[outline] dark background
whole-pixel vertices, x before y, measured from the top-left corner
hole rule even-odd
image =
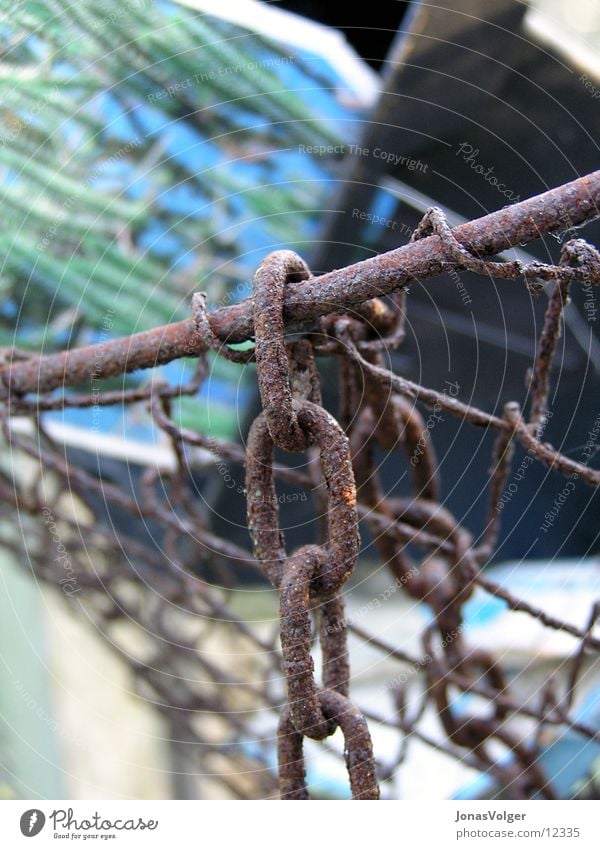
[[[527,6],[514,0],[458,0],[437,4],[388,2],[346,9],[330,4],[299,0],[276,4],[341,29],[360,55],[383,74],[382,96],[367,120],[347,129],[349,141],[420,159],[427,169],[392,168],[379,158],[347,156],[341,164],[336,199],[323,223],[322,245],[311,258],[314,271],[325,271],[398,246],[408,239],[400,234],[417,223],[421,213],[414,190],[466,219],[478,217],[510,202],[456,154],[462,141],[479,151],[475,161],[489,168],[521,200],[598,168],[598,104],[580,79],[584,71],[530,35],[523,25]],[[466,306],[454,282],[445,276],[411,288],[408,307],[410,337],[396,357],[395,368],[408,377],[440,390],[447,379],[460,383],[460,397],[497,414],[508,400],[526,401],[526,371],[532,364],[547,298],[534,299],[519,281],[493,281],[463,272],[461,280],[471,302]],[[503,540],[495,559],[581,556],[598,551],[598,496],[580,482],[564,504],[550,532],[539,532],[545,516],[567,481],[538,464],[529,466],[515,496],[504,510]],[[552,377],[551,418],[544,436],[572,458],[577,460],[600,411],[598,337],[600,303],[593,292],[593,312],[584,310],[585,293],[572,286],[571,322],[560,341]],[[447,416],[432,433],[441,465],[445,504],[476,534],[485,515],[485,490],[492,438]],[[351,217],[351,209],[380,210],[397,222],[396,230],[370,226]],[[526,246],[530,254],[549,263],[558,261],[561,243],[552,236]],[[391,490],[402,473],[400,456],[390,455],[383,470]],[[600,226],[596,223],[563,238],[584,237],[596,245],[600,240]],[[517,470],[523,455],[517,451],[512,469]],[[395,201],[387,188],[391,183],[401,199]]]

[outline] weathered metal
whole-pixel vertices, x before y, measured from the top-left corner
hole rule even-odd
[[[597,604],[583,630],[496,586],[480,569],[493,554],[499,531],[501,501],[515,444],[520,443],[532,459],[575,482],[600,485],[600,471],[566,456],[541,439],[548,404],[551,366],[570,284],[600,281],[598,252],[580,239],[565,244],[559,266],[489,262],[484,258],[513,244],[597,216],[600,172],[452,231],[435,209],[426,216],[410,244],[384,256],[313,279],[301,258],[289,251],[269,255],[255,275],[253,301],[208,314],[204,296],[195,296],[191,321],[61,355],[14,362],[0,371],[4,385],[0,408],[4,438],[12,450],[29,456],[58,483],[49,509],[43,486],[23,485],[0,471],[0,500],[23,519],[55,516],[73,547],[70,556],[80,564],[76,588],[106,632],[123,615],[156,638],[156,654],[131,666],[138,682],[177,728],[204,753],[213,750],[192,718],[205,712],[219,717],[239,742],[248,726],[230,694],[237,693],[279,715],[279,792],[284,799],[309,799],[304,766],[303,739],[324,740],[341,728],[352,795],[357,799],[378,799],[380,782],[392,776],[404,758],[406,747],[388,764],[375,757],[367,721],[392,726],[400,735],[416,737],[493,776],[513,798],[556,795],[538,760],[536,741],[544,725],[570,728],[596,741],[600,733],[570,716],[584,655],[600,647],[594,632]],[[390,371],[384,353],[403,342],[406,296],[395,291],[415,275],[426,277],[453,266],[491,275],[522,277],[533,290],[538,279],[555,281],[529,382],[529,418],[515,401],[505,405],[503,415],[492,415],[448,394],[424,387]],[[88,470],[71,465],[44,431],[39,412],[70,405],[131,404],[144,401],[173,449],[174,469],[165,474],[148,468],[132,495]],[[500,657],[470,646],[464,635],[464,605],[477,586],[506,601],[508,608],[581,640],[571,664],[565,697],[548,684],[540,707],[518,700],[505,680]],[[496,430],[488,483],[489,506],[485,526],[478,541],[439,500],[439,473],[432,436],[416,404],[451,413],[471,425]],[[343,590],[360,552],[359,519],[369,527],[380,558],[395,580],[386,597],[399,590],[430,609],[433,622],[423,630],[423,656],[414,657],[347,620]],[[208,348],[235,362],[256,361],[263,411],[251,425],[246,448],[177,426],[170,411],[171,398],[197,392],[207,372],[204,356]],[[193,483],[185,454],[188,446],[206,447],[219,461],[246,466],[247,519],[255,556],[210,531],[189,491]],[[351,679],[347,637],[350,631],[398,663],[407,664],[423,683],[420,708],[408,717],[403,683],[389,688],[397,710],[390,719],[359,708],[348,699]],[[257,635],[208,582],[199,580],[181,543],[193,540],[191,561],[208,560],[224,586],[235,586],[234,566],[260,570],[278,591],[281,648]],[[285,702],[271,691],[270,681],[240,680],[195,642],[184,615],[193,622],[221,620],[236,631],[285,683]],[[93,515],[99,501],[164,529],[158,550],[100,523],[88,528],[105,560],[89,569],[87,546],[61,496],[73,492]],[[288,553],[280,524],[276,478],[311,492],[322,522],[313,542]],[[173,387],[161,382],[122,392],[94,392],[96,380],[183,356],[198,355],[198,370],[187,385]],[[399,451],[411,482],[411,495],[389,497],[378,475],[375,450]],[[317,356],[334,356],[340,363],[340,423],[322,406]],[[56,581],[56,571],[42,544],[32,551],[24,539],[25,557],[40,579]],[[482,697],[488,712],[457,715],[449,688]],[[274,462],[274,448],[308,453],[307,472]],[[420,730],[419,720],[428,705],[436,714],[445,739],[433,741]],[[234,758],[238,774],[221,775],[222,784],[235,795],[247,793],[238,780],[248,762],[239,752]],[[12,428],[11,414],[29,415],[35,427],[33,440]],[[524,741],[510,724],[514,715],[536,723],[531,741]],[[92,391],[54,397],[43,392],[93,381]],[[322,669],[319,683],[312,655],[313,622],[321,649]],[[130,556],[154,571],[148,583],[132,573]],[[255,335],[255,351],[241,353],[229,345]],[[267,774],[255,795],[272,796],[276,789]],[[186,664],[197,664],[203,686],[197,688]],[[304,334],[288,341],[285,328],[306,326]],[[20,553],[11,534],[0,536],[0,544]],[[498,745],[512,754],[509,763],[497,757]],[[388,303],[377,296],[396,292]],[[146,586],[153,591],[137,603]]]
[[[0,369],[0,398],[32,392],[45,393],[59,386],[89,385],[90,381],[163,364],[181,357],[199,355],[211,345],[211,339],[200,336],[195,320],[189,319],[128,337],[62,353],[12,363]],[[299,326],[333,312],[340,313],[374,298],[400,290],[412,280],[424,281],[451,267],[463,267],[464,257],[458,263],[449,259],[448,241],[437,235],[431,235],[362,262],[299,282],[289,280],[284,299],[283,313],[285,326]],[[451,231],[452,238],[474,258],[493,256],[511,247],[537,239],[546,234],[575,227],[600,216],[600,170],[569,183],[457,227]],[[212,333],[225,344],[239,343],[253,338],[254,331],[252,301],[247,299],[237,304],[220,308],[209,314]],[[598,270],[589,269],[590,282],[598,282]],[[521,276],[524,268],[514,266],[515,277]]]

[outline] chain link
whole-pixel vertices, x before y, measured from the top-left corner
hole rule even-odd
[[[375,277],[356,295],[330,298],[299,256],[288,250],[267,256],[255,276],[253,296],[254,350],[238,351],[228,343],[249,340],[252,324],[248,304],[208,313],[202,292],[193,297],[191,321],[144,336],[134,357],[126,366],[104,360],[104,376],[206,350],[242,364],[256,360],[263,411],[251,425],[246,449],[176,425],[169,400],[197,392],[208,370],[202,354],[192,380],[178,387],[155,382],[121,392],[43,394],[65,381],[83,383],[96,349],[51,358],[42,379],[40,365],[28,358],[3,370],[3,385],[11,388],[0,409],[3,438],[21,456],[26,455],[60,483],[49,507],[46,488],[35,482],[18,488],[6,472],[0,472],[0,500],[38,530],[24,557],[11,535],[2,531],[2,544],[32,566],[37,576],[57,586],[57,568],[48,559],[41,514],[67,537],[78,570],[74,579],[94,621],[118,643],[118,618],[125,616],[156,638],[153,655],[132,667],[138,684],[164,711],[178,740],[183,732],[203,759],[220,758],[223,750],[196,721],[195,712],[210,712],[229,725],[228,752],[237,746],[236,767],[225,775],[219,760],[208,768],[234,794],[274,795],[273,779],[268,770],[251,770],[238,742],[250,733],[231,694],[279,713],[279,788],[282,798],[308,799],[303,754],[304,737],[322,741],[341,728],[352,795],[359,800],[379,797],[372,744],[366,720],[386,725],[404,736],[398,758],[377,768],[382,781],[393,774],[405,755],[409,739],[420,739],[497,778],[507,795],[554,797],[535,748],[546,725],[571,729],[597,743],[599,732],[569,716],[585,655],[600,648],[594,629],[598,605],[585,630],[550,614],[493,583],[481,570],[495,551],[501,512],[498,506],[507,483],[513,451],[519,442],[531,458],[572,479],[598,487],[600,471],[567,457],[539,438],[548,409],[549,379],[571,284],[600,281],[600,258],[596,249],[579,239],[565,243],[558,266],[490,261],[474,254],[473,243],[489,254],[498,240],[470,241],[477,228],[451,232],[439,210],[430,210],[415,232],[414,243],[433,233],[429,248],[440,259],[435,268],[458,268],[499,277],[521,277],[535,294],[544,280],[553,284],[524,406],[507,404],[501,417],[475,408],[451,395],[421,386],[391,371],[390,354],[404,338],[405,291],[383,300],[371,294],[387,290],[404,270],[390,265],[385,287]],[[147,402],[154,421],[172,448],[173,468],[147,470],[133,493],[71,463],[44,430],[41,411]],[[476,586],[505,601],[507,609],[578,638],[565,697],[550,679],[537,706],[512,694],[496,656],[470,647],[464,633],[463,608]],[[416,659],[345,617],[344,586],[354,569],[359,550],[358,516],[370,530],[378,555],[410,598],[428,605],[432,618],[423,635],[423,657]],[[416,403],[496,432],[488,487],[489,505],[484,529],[477,540],[440,502],[441,485],[429,427]],[[196,499],[190,497],[190,446],[237,465],[245,461],[249,527],[255,555],[210,531]],[[404,683],[389,685],[395,711],[390,718],[357,709],[349,699],[348,632],[422,674],[418,709],[408,711]],[[231,609],[205,576],[215,574],[223,587],[235,587],[240,563],[247,570],[260,568],[279,593],[281,658],[275,636],[266,640]],[[192,624],[228,621],[270,668],[261,683],[251,671],[243,682],[206,653],[202,635],[194,643]],[[311,491],[318,516],[314,542],[288,554],[280,523],[275,477]],[[157,525],[163,532],[160,551],[108,526],[96,513],[98,502]],[[316,356],[334,356],[339,364],[340,421],[323,408]],[[389,497],[379,477],[377,455],[397,451],[411,485],[411,496]],[[98,523],[89,529],[99,556],[92,573],[76,520],[65,511],[65,492],[74,493]],[[273,462],[275,448],[308,453],[307,471]],[[430,741],[417,724],[428,707],[436,714],[446,739]],[[482,698],[489,707],[476,715],[457,710],[456,691]],[[514,715],[536,724],[527,744],[509,725]],[[352,313],[323,316],[318,302],[345,303]],[[14,428],[11,416],[30,416],[33,439]],[[320,645],[322,666],[319,684],[312,655],[313,628]],[[349,288],[367,272],[363,263],[340,278]],[[281,692],[270,689],[284,669],[288,701],[281,711]],[[132,561],[152,570],[147,584],[131,575]],[[284,335],[292,319],[311,335]],[[302,299],[295,284],[304,279],[312,301]],[[147,360],[147,345],[157,334],[162,342]],[[240,785],[250,772],[257,777],[252,790]],[[498,746],[511,752],[512,760],[498,759]],[[190,674],[189,663],[196,663],[202,672]]]
[[[256,344],[255,353],[263,411],[254,421],[249,432],[246,456],[246,485],[249,528],[256,557],[280,595],[280,632],[288,706],[280,722],[279,739],[281,798],[307,799],[301,742],[305,736],[319,741],[332,735],[339,726],[344,734],[347,766],[353,798],[370,800],[379,796],[371,740],[365,718],[348,699],[349,671],[344,603],[340,590],[354,570],[360,547],[355,482],[348,439],[335,419],[320,404],[320,390],[312,347],[307,339],[286,345],[282,312],[286,281],[290,275],[309,275],[308,267],[295,253],[284,251],[268,255],[255,275],[253,297]],[[327,535],[323,544],[304,545],[288,556],[280,529],[273,471],[274,445],[287,451],[299,451],[316,445],[327,494]],[[317,606],[323,662],[323,689],[316,682],[311,647],[311,611]]]
[[[506,709],[497,706],[492,716],[455,719],[448,696],[448,670],[483,679],[493,692],[501,693],[506,685],[497,664],[485,652],[468,652],[463,639],[463,604],[470,598],[478,578],[480,561],[494,546],[499,516],[492,511],[480,551],[474,548],[472,537],[438,501],[440,488],[437,463],[429,431],[412,398],[401,395],[398,384],[385,386],[371,377],[388,373],[383,352],[394,349],[404,337],[404,300],[396,297],[390,305],[377,298],[363,304],[354,316],[332,315],[321,320],[318,353],[340,357],[341,420],[349,437],[323,408],[307,399],[318,382],[312,346],[303,339],[304,368],[298,352],[285,341],[283,309],[286,282],[291,275],[311,276],[307,266],[295,253],[284,251],[267,256],[255,276],[253,298],[258,378],[264,412],[250,428],[247,457],[248,522],[257,559],[280,594],[281,641],[289,704],[279,726],[280,790],[283,798],[307,798],[302,751],[302,738],[325,739],[340,725],[346,736],[347,762],[354,798],[373,798],[370,739],[366,758],[358,764],[353,734],[365,742],[368,738],[365,720],[347,700],[349,670],[343,600],[338,592],[351,573],[358,553],[355,478],[363,505],[369,506],[378,518],[366,517],[381,556],[412,597],[431,606],[445,661],[438,660],[432,646],[432,631],[427,633],[429,691],[450,742],[475,752],[487,763],[487,744],[492,738],[510,747],[522,767],[520,791],[530,784],[549,798],[552,794],[531,753],[502,727]],[[437,234],[452,264],[476,272],[502,277],[522,276],[533,291],[541,280],[555,280],[555,289],[548,307],[532,381],[531,425],[526,426],[516,405],[508,405],[494,452],[497,468],[493,478],[498,491],[507,472],[515,436],[542,458],[569,465],[569,461],[537,443],[534,435],[546,408],[549,372],[570,281],[598,271],[598,252],[578,239],[564,246],[560,266],[485,261],[473,255],[455,238],[439,209],[430,209],[413,234],[412,241]],[[328,538],[322,545],[307,545],[288,556],[279,526],[272,468],[274,445],[292,452],[317,444],[327,491]],[[388,452],[402,446],[412,474],[414,495],[408,498],[385,498],[373,459],[375,446]],[[311,612],[318,603],[325,690],[317,687],[311,650]],[[416,569],[403,538],[406,527],[433,543]],[[447,406],[457,407],[455,399],[444,399]],[[586,472],[596,482],[597,472]]]

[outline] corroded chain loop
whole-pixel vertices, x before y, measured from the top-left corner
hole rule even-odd
[[[375,443],[387,452],[399,447],[404,449],[413,481],[413,488],[418,497],[425,499],[436,500],[439,493],[439,485],[437,461],[430,434],[420,413],[414,404],[394,393],[381,410],[380,401],[374,400],[361,410],[351,430],[350,441],[357,480],[357,486],[372,486],[375,480],[368,470],[372,463],[372,454]]]
[[[296,730],[313,739],[322,739],[331,735],[336,729],[323,715],[319,699],[319,689],[314,678],[314,663],[311,652],[310,584],[320,565],[319,560],[320,549],[316,546],[304,546],[285,561],[280,589],[280,620],[283,669],[286,680],[289,711],[290,717]]]
[[[323,716],[311,653],[310,599],[322,600],[324,682],[341,693],[347,693],[348,675],[347,649],[345,644],[346,628],[342,599],[336,594],[352,572],[358,553],[360,543],[355,503],[356,497],[348,440],[332,417],[322,408],[308,401],[293,401],[298,420],[309,441],[318,445],[323,473],[328,491],[328,539],[325,544],[304,546],[287,558],[283,536],[279,530],[277,501],[272,470],[273,444],[264,415],[259,416],[252,425],[248,439],[246,484],[248,503],[248,522],[257,558],[263,565],[268,577],[280,593],[281,639],[284,671],[288,690],[289,713],[296,730],[317,740],[332,734],[336,727]]]
[[[348,625],[345,614],[345,607],[343,597],[339,594],[321,604],[318,611],[319,623],[319,637],[321,646],[323,683],[325,688],[334,690],[345,696],[349,694],[349,677],[350,673],[347,640]]]
[[[393,574],[412,597],[431,606],[443,652],[443,662],[431,655],[426,675],[430,682],[428,693],[450,742],[472,751],[486,768],[495,763],[487,750],[487,742],[494,739],[513,751],[521,773],[513,773],[514,783],[526,796],[535,791],[549,798],[553,793],[535,759],[535,754],[504,728],[507,710],[501,701],[507,685],[495,658],[482,651],[468,651],[463,640],[463,606],[481,579],[479,568],[494,549],[498,535],[500,501],[510,465],[513,442],[517,440],[549,466],[597,485],[600,474],[568,459],[535,437],[546,413],[550,369],[570,284],[574,280],[597,283],[600,278],[600,254],[580,239],[566,243],[561,252],[560,265],[482,260],[455,237],[440,210],[431,208],[420,223],[410,241],[416,241],[433,234],[440,238],[448,266],[497,277],[523,277],[533,295],[541,291],[543,280],[555,283],[546,313],[531,381],[532,404],[529,423],[525,423],[517,404],[506,405],[493,453],[488,521],[478,547],[474,546],[472,536],[439,502],[437,464],[429,432],[431,425],[413,407],[417,397],[435,411],[447,410],[453,415],[468,415],[473,423],[478,423],[478,413],[437,391],[424,392],[409,380],[383,380],[390,367],[384,359],[386,325],[392,328],[384,303],[375,299],[351,315],[330,315],[321,321],[321,328],[330,341],[320,345],[319,352],[340,355],[341,420],[349,436],[359,499],[376,547]],[[402,444],[411,466],[414,495],[410,498],[389,498],[379,483],[374,448],[390,451]],[[456,718],[446,691],[453,673],[484,688],[494,708],[491,716]],[[406,544],[415,541],[427,550],[417,569]],[[306,792],[298,773],[292,792]],[[295,738],[296,756],[301,757],[302,738]],[[373,330],[382,334],[381,344],[372,338]]]
[[[352,798],[359,800],[377,800],[380,796],[370,736],[365,718],[349,699],[330,688],[319,691],[318,697],[323,715],[340,727],[344,736],[346,765],[350,779]],[[278,734],[278,754],[280,769],[280,786],[282,799],[308,799],[303,752],[303,734],[296,729],[289,714],[285,712],[281,717]]]
[[[311,581],[311,594],[321,599],[329,598],[340,589],[352,572],[358,555],[360,542],[356,506],[356,490],[348,440],[333,417],[321,407],[308,401],[292,401],[292,407],[307,444],[315,444],[319,447],[321,464],[328,493],[328,540],[324,546],[319,546],[318,566]],[[270,581],[276,588],[280,587],[286,555],[284,538],[279,528],[279,511],[272,466],[274,446],[265,414],[261,414],[252,424],[247,441],[246,480],[249,530],[253,541],[256,558],[263,566]]]
[[[513,798],[527,798],[536,792],[546,799],[557,798],[540,765],[534,752],[524,745],[523,741],[504,726],[507,711],[492,698],[493,712],[492,716],[473,716],[458,714],[448,692],[449,685],[448,666],[437,657],[432,645],[431,632],[427,631],[425,635],[424,646],[428,660],[426,671],[428,689],[441,723],[449,740],[458,745],[478,752],[481,759],[493,763],[485,747],[494,739],[506,748],[518,766],[514,773],[514,778],[507,786],[507,792]],[[488,680],[491,693],[502,694],[506,688],[506,682],[497,662],[484,651],[476,650],[463,657],[462,662],[456,667],[459,672],[464,665],[473,677],[480,668],[482,678]]]
[[[203,773],[211,773],[233,795],[268,797],[275,792],[273,776],[238,746],[252,732],[240,704],[258,705],[281,715],[281,696],[271,688],[284,668],[288,699],[279,727],[280,790],[284,798],[308,799],[303,754],[304,738],[322,739],[341,727],[354,798],[378,798],[372,746],[364,716],[349,700],[348,631],[421,675],[416,710],[407,710],[410,680],[390,681],[394,712],[372,711],[372,721],[419,740],[495,778],[500,791],[516,798],[554,795],[537,757],[546,728],[568,729],[597,744],[600,732],[573,713],[586,658],[600,647],[595,631],[600,606],[595,604],[586,627],[579,627],[516,595],[479,570],[495,553],[513,451],[519,443],[530,459],[573,481],[599,486],[597,423],[578,461],[541,439],[548,411],[551,369],[572,283],[586,283],[586,306],[596,309],[589,286],[600,284],[600,254],[580,238],[564,243],[559,265],[496,261],[499,252],[542,233],[574,228],[599,211],[600,173],[589,179],[450,231],[440,210],[431,210],[416,229],[412,246],[299,283],[311,273],[296,253],[279,252],[266,259],[256,276],[254,301],[208,312],[202,292],[192,298],[193,319],[96,346],[37,358],[12,349],[0,351],[0,431],[7,445],[52,475],[59,486],[42,486],[45,474],[17,485],[18,477],[0,469],[0,502],[31,527],[33,544],[23,549],[7,529],[1,544],[49,584],[77,594],[106,634],[124,617],[155,639],[147,659],[132,666],[139,689],[163,707],[172,727],[192,741]],[[533,294],[539,294],[545,281],[553,283],[523,403],[508,403],[498,416],[393,372],[387,355],[404,337],[405,286],[448,269],[524,279]],[[243,447],[178,425],[169,400],[196,395],[205,376],[206,350],[239,363],[251,362],[256,352],[235,350],[253,339],[253,319],[264,413],[252,426],[248,446],[249,519],[256,555],[213,532],[189,492],[194,485],[189,464],[196,448],[235,465],[245,461]],[[42,412],[129,404],[145,402],[174,459],[165,471],[151,463],[133,493],[65,460],[63,448],[46,431]],[[521,697],[503,677],[499,644],[490,652],[472,648],[463,633],[463,610],[474,586],[504,602],[508,613],[515,611],[577,640],[563,691],[557,674],[548,681],[538,703]],[[396,580],[380,594],[387,602],[397,585],[434,613],[423,637],[424,657],[415,657],[363,628],[359,617],[346,617],[342,590],[358,552],[357,512],[371,529],[375,549]],[[430,431],[437,418],[425,421],[416,404],[496,433],[487,488],[488,511],[477,539],[439,502],[436,461]],[[209,579],[214,574],[225,588],[237,586],[239,565],[255,570],[257,561],[281,595],[281,658],[276,635],[260,635],[232,609]],[[280,528],[273,475],[311,492],[321,521],[313,543],[287,555]],[[150,383],[121,391],[53,392],[179,358],[199,355],[196,371],[186,383]],[[269,673],[232,674],[207,653],[203,636],[216,621],[229,623],[264,658]],[[124,531],[116,540],[112,527],[95,510],[103,504],[156,524],[161,532],[160,551]],[[411,496],[389,497],[378,474],[377,454],[400,447],[406,452]],[[339,426],[322,407],[315,353],[336,356],[341,366]],[[47,558],[47,532],[63,534],[77,571],[64,582],[62,559]],[[308,471],[272,462],[276,447],[308,451]],[[80,520],[97,536],[98,570],[89,571],[88,550],[81,545]],[[194,711],[207,711],[223,720],[214,736],[195,722]],[[313,618],[321,648],[321,682],[317,683],[311,649]],[[395,774],[404,755],[376,765],[384,781]],[[426,712],[437,717],[440,734],[430,738],[420,728]],[[134,580],[128,565],[135,559],[148,565],[150,580]],[[457,692],[483,700],[474,716],[454,697]],[[283,322],[312,335],[286,342]],[[222,728],[227,728],[229,770],[222,770]],[[536,725],[526,742],[512,719]],[[74,492],[84,508],[75,517],[66,495]],[[20,415],[29,417],[32,436],[17,427]],[[207,629],[193,636],[202,618]],[[512,755],[499,759],[498,746]]]
[[[308,800],[309,796],[306,784],[306,776],[303,749],[304,735],[296,729],[290,717],[289,709],[285,708],[280,717],[277,739],[278,743],[279,784],[281,800]]]
[[[290,280],[301,280],[310,277],[310,270],[302,258],[291,250],[281,250],[269,254],[263,261],[254,275],[253,286],[253,310],[256,364],[262,405],[268,428],[274,443],[279,447],[289,451],[301,451],[307,447],[306,437],[297,419],[297,413],[292,404],[293,395],[285,336],[283,309],[286,283]]]
[[[327,612],[324,617],[326,628],[320,632],[323,652],[323,678],[325,689],[318,689],[314,676],[314,663],[311,656],[310,581],[318,562],[315,558],[317,546],[305,546],[285,561],[280,590],[280,615],[283,668],[287,684],[288,707],[281,718],[278,737],[278,747],[281,795],[283,799],[307,799],[302,747],[303,738],[322,739],[331,735],[339,725],[344,735],[346,761],[353,799],[378,799],[379,795],[372,744],[365,718],[347,697],[348,673],[346,638],[346,625],[342,600],[340,596],[326,603]]]
[[[291,274],[301,278],[311,274],[303,261],[293,252],[279,251],[266,258],[255,275],[253,297],[255,332],[255,354],[263,411],[252,424],[248,438],[246,456],[246,483],[249,527],[256,557],[280,595],[280,636],[288,706],[281,718],[279,736],[280,786],[282,798],[307,799],[302,750],[303,737],[322,740],[341,727],[346,740],[346,758],[353,798],[379,798],[371,741],[365,719],[347,698],[349,678],[346,623],[343,599],[339,591],[354,569],[360,546],[355,482],[348,439],[334,418],[321,405],[320,385],[312,345],[306,338],[285,344],[283,309],[285,286]],[[275,445],[292,452],[317,446],[321,475],[326,487],[327,528],[322,543],[302,546],[288,557],[279,523],[278,501],[274,487],[273,458]],[[324,690],[317,685],[311,649],[311,614],[315,605],[320,605],[318,616],[322,653]]]

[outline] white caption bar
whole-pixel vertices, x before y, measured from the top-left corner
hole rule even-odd
[[[598,820],[600,802],[396,802],[300,802],[126,801],[11,801],[0,803],[0,845],[10,847],[40,847],[72,844],[113,845],[117,847],[200,847],[213,845],[238,846],[256,845],[264,849],[296,849],[333,844],[349,849],[356,847],[430,845],[466,847],[505,846],[514,848],[539,846],[596,849],[600,844]]]

